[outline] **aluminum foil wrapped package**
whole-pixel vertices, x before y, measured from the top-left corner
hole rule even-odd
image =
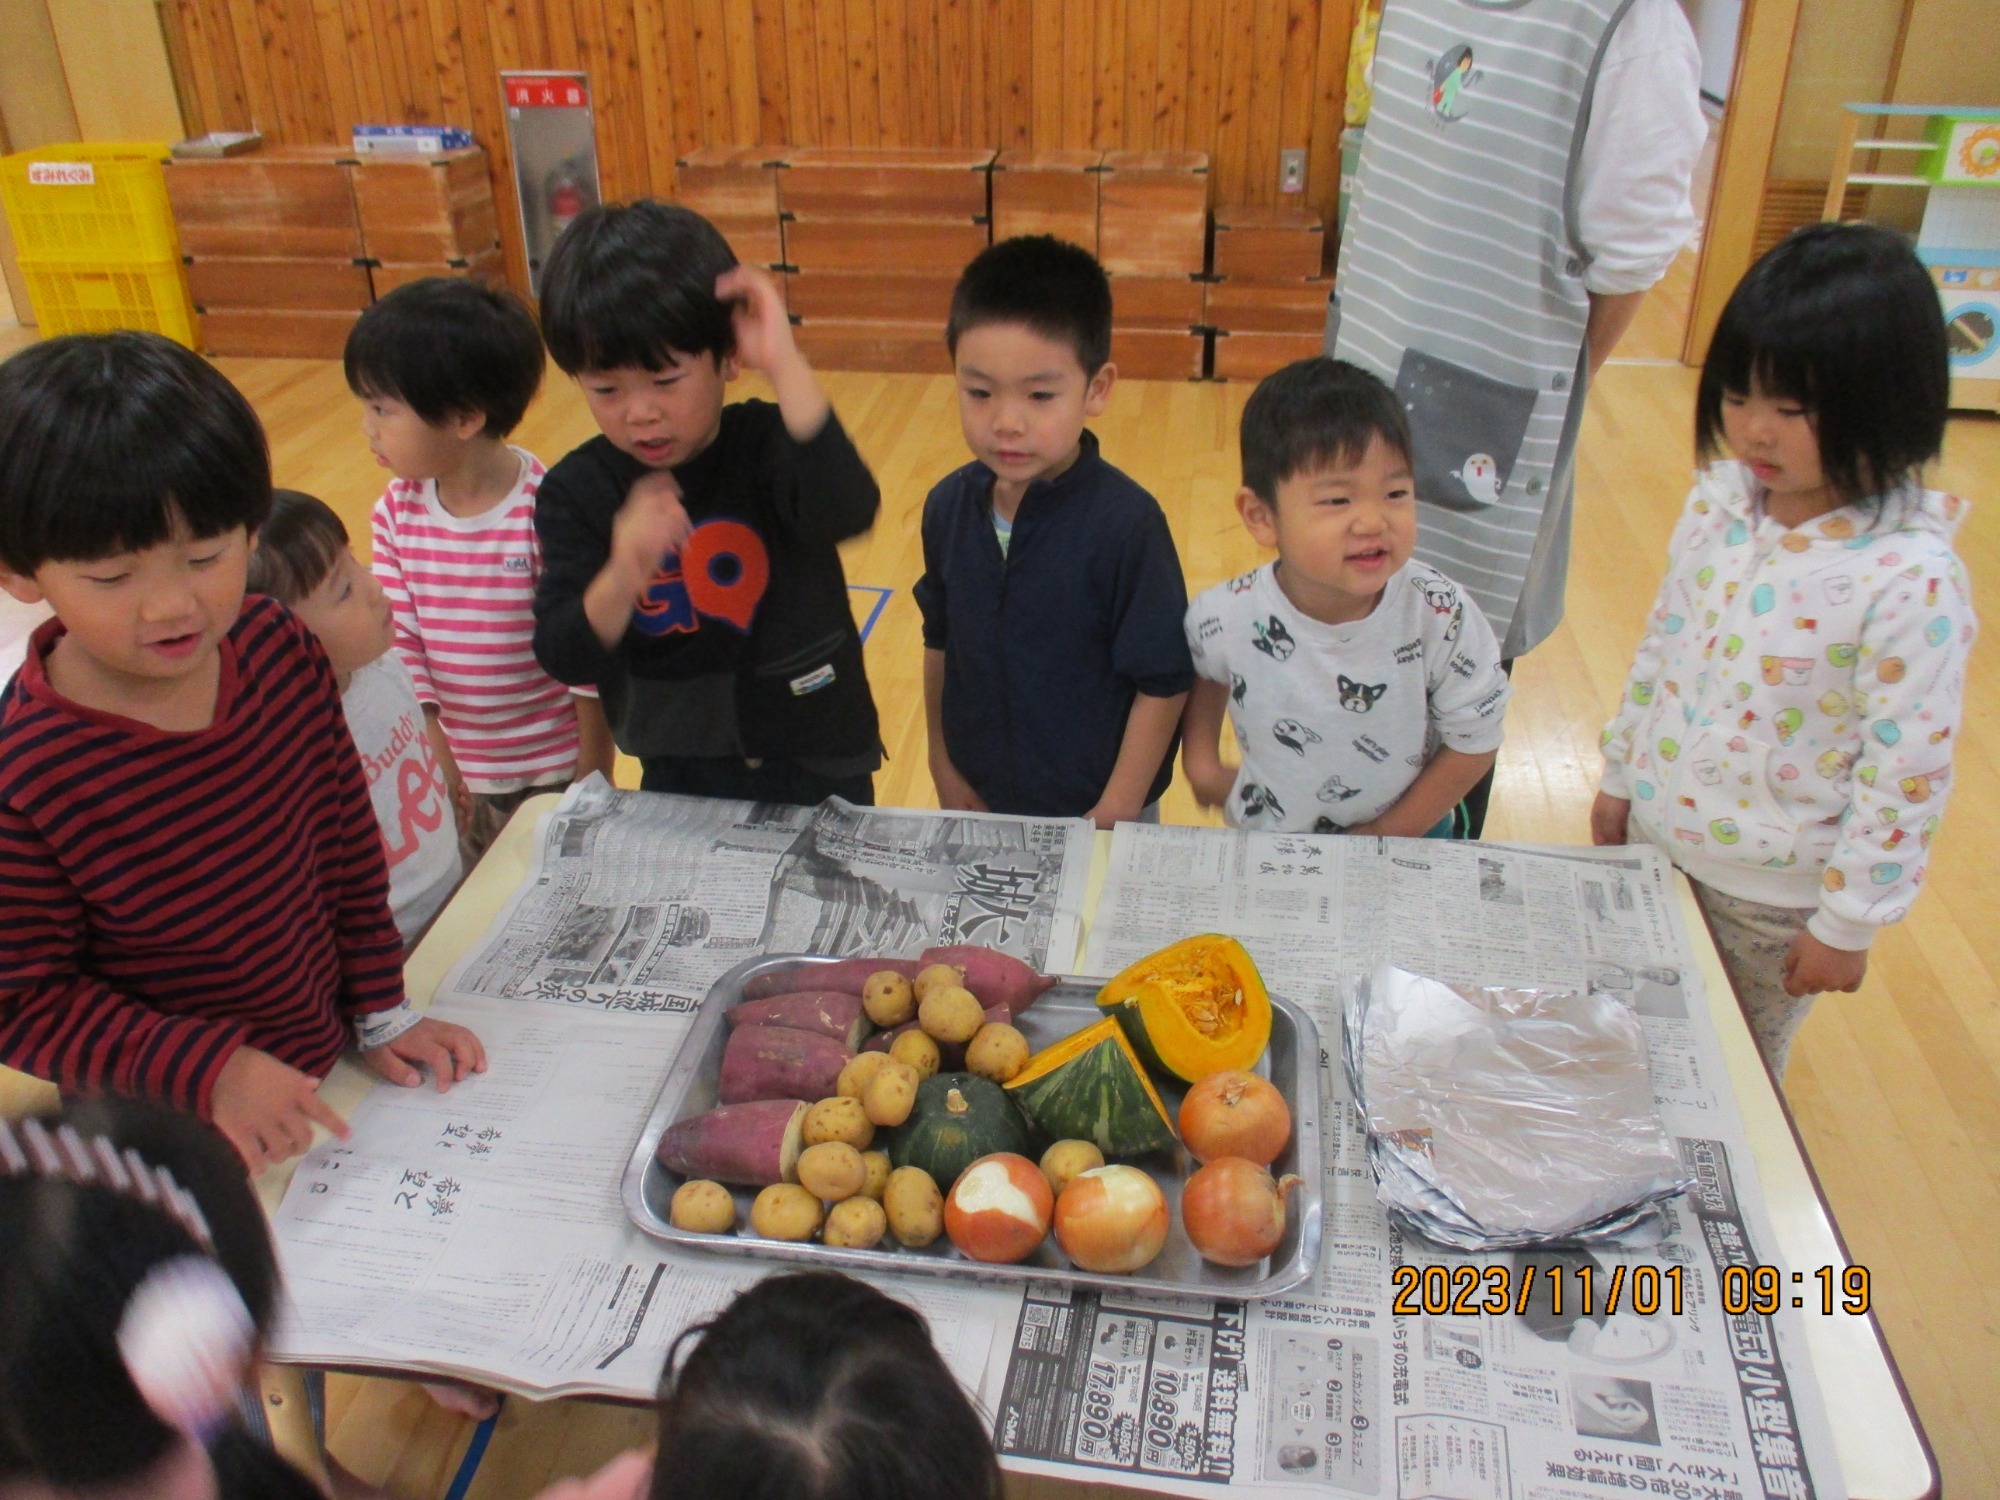
[[[1398,1226],[1457,1249],[1491,1250],[1560,1240],[1635,1245],[1656,1241],[1665,1229],[1664,1202],[1694,1186],[1655,1107],[1644,1034],[1637,1017],[1613,996],[1563,990],[1459,987],[1384,964],[1348,987],[1343,1061],[1366,1130],[1380,1198]]]

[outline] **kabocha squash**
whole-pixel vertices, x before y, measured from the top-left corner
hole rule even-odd
[[[1268,1044],[1271,1030],[1270,997],[1248,953],[1232,938],[1211,934],[1186,939],[1131,965],[1102,988],[1096,999],[1101,1010],[1116,1020],[1145,1064],[1191,1084],[1222,1069],[1253,1069]]]
[[[1171,1148],[1176,1138],[1167,1111],[1115,1018],[1107,1017],[1034,1055],[1005,1088],[1036,1127],[1050,1137],[1093,1142],[1107,1157],[1122,1158]]]
[[[995,1083],[967,1072],[946,1072],[924,1080],[918,1088],[916,1103],[905,1123],[892,1132],[887,1145],[895,1167],[916,1166],[928,1173],[942,1193],[948,1193],[960,1174],[977,1159],[997,1152],[1028,1154],[1033,1134],[1018,1105]]]

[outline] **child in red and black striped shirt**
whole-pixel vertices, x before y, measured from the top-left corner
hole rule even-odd
[[[73,1089],[147,1095],[202,1114],[224,1131],[254,1171],[307,1149],[314,1121],[344,1135],[345,1125],[314,1093],[360,1021],[406,1004],[382,847],[363,774],[324,652],[300,623],[271,600],[244,597],[250,537],[271,504],[269,457],[259,423],[243,397],[199,357],[157,336],[125,333],[50,339],[0,364],[0,588],[54,609],[0,700],[0,1049],[0,1061]],[[380,1074],[414,1084],[413,1064],[430,1065],[440,1088],[485,1066],[478,1040],[464,1028],[424,1019],[360,1055]]]

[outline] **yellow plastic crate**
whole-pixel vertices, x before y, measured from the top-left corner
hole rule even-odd
[[[125,142],[52,145],[0,157],[0,194],[20,258],[46,263],[61,262],[75,267],[140,264],[179,259],[180,253],[162,165],[170,151],[163,143]]]
[[[179,260],[117,266],[83,266],[35,261],[22,257],[18,263],[43,336],[128,329],[158,332],[190,348],[196,347],[194,313]]]

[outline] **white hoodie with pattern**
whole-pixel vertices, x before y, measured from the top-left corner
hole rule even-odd
[[[1951,539],[1968,508],[1958,497],[1912,488],[1885,498],[1877,511],[1844,506],[1791,530],[1764,515],[1761,488],[1743,465],[1724,461],[1701,471],[1669,546],[1669,566],[1617,712],[1602,734],[1605,793],[1631,800],[1631,837],[1654,842],[1693,879],[1742,899],[1796,909],[1815,908],[1808,930],[1834,948],[1865,950],[1882,927],[1905,916],[1920,884],[1947,795],[1975,619],[1966,578]]]

